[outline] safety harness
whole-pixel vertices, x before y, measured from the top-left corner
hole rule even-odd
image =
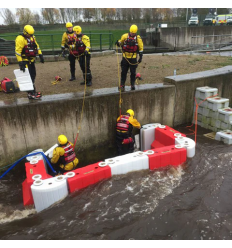
[[[129,116],[125,115],[121,115],[119,120],[117,121],[116,128],[117,130],[122,131],[126,133],[127,133],[129,132],[130,124],[129,120]]]
[[[71,162],[73,162],[76,157],[76,156],[73,146],[68,142],[66,145],[62,146],[61,146],[65,151],[63,158],[63,162],[64,166]]]
[[[82,35],[78,35],[76,41],[76,49],[79,55],[83,54],[86,48],[85,44],[83,43],[82,38],[84,34],[80,34]]]
[[[128,36],[126,40],[125,40],[122,48],[123,52],[134,53],[136,53],[138,50],[138,48],[137,35],[133,36],[132,37],[129,33]]]
[[[29,59],[30,58],[36,57],[37,53],[38,55],[37,45],[33,36],[29,38],[30,37],[27,37],[23,34],[22,36],[26,39],[27,43],[27,45],[25,45],[22,51],[22,57],[25,57]]]

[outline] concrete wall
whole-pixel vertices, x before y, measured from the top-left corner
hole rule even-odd
[[[230,100],[230,105],[232,108],[232,65],[217,69],[201,72],[183,75],[167,77],[164,80],[169,83],[175,85],[176,91],[176,100],[174,108],[175,108],[174,113],[175,114],[174,119],[174,126],[181,124],[187,123],[192,121],[193,114],[195,90],[197,87],[208,86],[218,88],[219,92],[219,96],[231,99]]]
[[[1,128],[0,139],[0,166],[4,166],[20,158],[35,149],[41,148],[45,151],[57,142],[57,138],[59,134],[65,134],[71,142],[74,142],[79,125],[83,101],[83,94],[72,93],[52,96],[43,96],[42,100],[36,101],[25,99],[19,99],[15,102],[6,102],[0,101],[0,124]],[[80,154],[84,154],[84,151],[89,151],[85,156],[92,156],[94,152],[103,147],[106,157],[108,153],[108,148],[112,147],[115,151],[115,130],[116,120],[119,114],[119,94],[116,88],[106,90],[88,90],[85,100],[83,118],[76,148],[76,151]],[[123,104],[122,105],[122,114],[130,107],[135,111],[136,118],[143,124],[158,122],[171,126],[173,125],[173,107],[175,100],[175,90],[173,85],[160,87],[153,85],[141,85],[139,90],[122,93]],[[97,155],[95,159],[99,159]]]
[[[172,50],[175,48],[178,50],[190,47],[191,45],[212,43],[217,41],[218,44],[220,41],[220,39],[215,37],[211,37],[191,38],[194,36],[220,35],[232,35],[232,26],[205,26],[201,27],[182,27],[164,28],[157,29],[160,34],[160,41],[159,46],[163,47],[167,47]],[[223,37],[221,42],[227,42],[232,41],[232,36],[227,38]]]

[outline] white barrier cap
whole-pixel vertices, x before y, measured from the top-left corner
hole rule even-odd
[[[60,182],[64,180],[65,178],[65,176],[64,175],[60,175],[56,177],[55,176],[55,181],[58,182]]]
[[[35,175],[31,178],[34,180],[38,180],[42,178],[42,175],[38,174]]]
[[[30,164],[37,164],[38,162],[38,160],[36,159],[32,159],[30,162]]]
[[[75,172],[68,172],[65,176],[68,178],[74,177],[75,176]]]
[[[154,151],[150,150],[149,150],[145,152],[145,154],[150,155],[154,154]]]
[[[38,186],[42,185],[43,184],[43,180],[41,179],[37,179],[39,180],[35,180],[33,183],[33,185]]]
[[[108,165],[106,162],[101,162],[97,165],[100,167],[104,167]]]

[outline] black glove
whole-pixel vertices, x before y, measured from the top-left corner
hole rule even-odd
[[[61,56],[65,58],[66,58],[65,49],[66,48],[62,48],[62,51]]]
[[[20,71],[21,69],[24,73],[25,72],[26,64],[24,61],[20,61],[19,63]]]
[[[115,42],[115,46],[116,44],[119,48],[120,46],[120,44],[118,40]]]
[[[88,55],[88,51],[86,49],[84,52],[85,57],[86,56]]]
[[[141,63],[142,61],[143,53],[141,52],[139,52],[139,58],[138,63]]]
[[[40,61],[42,63],[44,63],[44,59],[42,54],[39,55]]]

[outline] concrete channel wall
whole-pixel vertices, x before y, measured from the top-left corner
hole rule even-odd
[[[173,122],[174,126],[190,122],[192,121],[193,115],[194,102],[195,90],[198,87],[208,86],[211,87],[218,88],[219,93],[218,94],[219,96],[230,99],[230,106],[232,106],[232,66],[227,66],[222,68],[206,71],[183,75],[167,77],[163,80],[166,82],[175,85],[176,93],[176,100],[174,108],[174,118]]]
[[[205,45],[214,43],[217,49],[219,45],[223,43],[228,43],[232,41],[232,26],[203,26],[201,27],[183,27],[161,28],[157,30],[160,37],[160,41],[159,46],[163,47],[167,47],[172,50],[174,49],[179,50],[191,47],[197,45],[206,44]],[[195,36],[201,36],[198,38],[191,38]],[[217,35],[222,35],[222,37],[217,37]]]
[[[45,151],[57,142],[57,138],[59,134],[65,134],[72,143],[75,139],[79,126],[80,131],[75,149],[78,157],[84,165],[88,164],[88,157],[96,162],[108,157],[116,155],[115,140],[115,130],[116,120],[119,114],[119,99],[120,95],[116,87],[107,89],[95,90],[87,89],[84,105],[84,109],[82,122],[80,123],[83,101],[83,93],[72,93],[47,96],[43,96],[42,100],[35,101],[22,98],[15,101],[0,101],[0,167],[4,166],[17,160],[35,149],[41,148]],[[167,85],[159,84],[139,85],[135,92],[128,89],[122,95],[122,114],[129,108],[134,109],[136,117],[142,125],[149,123],[159,123],[174,127],[178,125],[188,123],[192,121],[195,91],[196,87],[208,86],[219,88],[219,96],[225,97],[230,99],[230,107],[232,104],[232,66],[228,66],[215,70],[164,78]]]
[[[107,90],[88,90],[84,105],[83,118],[80,126],[80,122],[83,100],[83,94],[68,94],[49,96],[43,96],[42,100],[38,101],[33,101],[26,99],[20,99],[16,102],[0,102],[0,123],[1,127],[0,140],[0,166],[4,166],[20,158],[35,149],[41,148],[45,151],[57,142],[58,135],[65,134],[71,142],[74,142],[79,127],[81,127],[76,148],[79,159],[81,155],[85,154],[85,161],[87,156],[94,156],[99,160],[94,151],[103,150],[106,157],[111,155],[108,148],[115,147],[115,130],[116,120],[119,115],[119,92],[115,87]],[[139,90],[126,92],[122,94],[123,103],[122,106],[122,113],[131,108],[135,111],[136,117],[142,124],[157,122],[164,123],[170,126],[173,126],[173,107],[175,100],[175,89],[174,85],[158,87],[155,85],[141,85]]]

